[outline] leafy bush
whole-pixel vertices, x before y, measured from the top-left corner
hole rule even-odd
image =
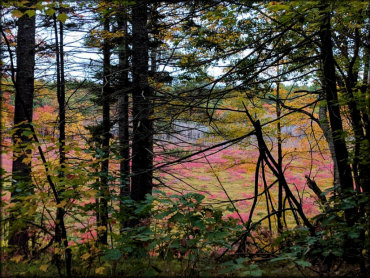
[[[158,261],[152,258],[157,257],[163,261],[178,261],[181,273],[195,274],[209,264],[209,259],[214,259],[225,250],[231,248],[231,243],[237,238],[240,228],[233,219],[224,219],[221,210],[205,206],[201,203],[205,197],[201,194],[195,193],[166,195],[163,191],[156,190],[152,196],[148,195],[145,201],[137,203],[131,200],[124,200],[128,210],[135,213],[125,216],[125,221],[137,221],[139,225],[125,228],[119,236],[115,235],[118,245],[116,249],[106,250],[103,257],[107,261],[112,262],[124,257],[143,259],[148,262],[146,269],[156,269],[159,274]],[[145,275],[140,272],[133,275]],[[142,217],[151,215],[150,219]]]
[[[325,272],[335,272],[340,271],[340,267],[345,263],[365,264],[368,259],[368,252],[370,244],[370,240],[368,234],[369,220],[364,211],[369,200],[365,194],[349,193],[340,197],[331,197],[324,211],[313,219],[316,223],[316,233],[313,237],[306,228],[301,227],[291,230],[284,231],[275,241],[275,245],[280,247],[282,251],[278,256],[270,261],[275,262],[281,261],[293,263],[298,267],[311,267],[320,273]],[[356,212],[354,217],[353,211]]]

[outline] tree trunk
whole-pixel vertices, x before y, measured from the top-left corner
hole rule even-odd
[[[152,92],[148,83],[148,56],[147,3],[141,0],[134,5],[132,11],[133,50],[133,132],[132,155],[132,183],[131,196],[133,200],[139,201],[145,199],[145,195],[152,192],[152,177],[153,155],[153,123],[151,117],[153,112],[152,103]]]
[[[334,182],[334,191],[337,192],[340,188],[340,180],[337,161],[335,152],[334,147],[333,139],[330,128],[329,123],[327,116],[327,108],[326,103],[325,105],[321,105],[319,108],[319,115],[320,127],[322,130],[325,138],[328,144],[329,149],[333,162]]]
[[[277,130],[278,162],[279,168],[283,169],[282,168],[282,158],[283,160],[282,151],[282,147],[281,126],[281,122],[279,118],[280,118],[281,114],[281,110],[279,100],[280,102],[280,83],[278,80],[277,84],[276,93],[276,116],[278,120],[277,123]],[[283,210],[283,187],[281,182],[279,182],[278,185],[278,204],[277,221],[278,231],[281,233],[283,230],[282,218]],[[279,73],[279,66],[277,66],[277,76]]]
[[[24,161],[24,158],[31,157],[32,153],[29,149],[24,150],[31,142],[33,138],[26,133],[31,131],[30,126],[32,120],[33,108],[34,86],[35,50],[35,16],[31,17],[24,15],[17,21],[18,28],[16,54],[17,58],[15,107],[14,114],[14,125],[17,129],[12,138],[15,148],[13,152],[12,177],[12,183],[11,198],[12,202],[16,202],[20,201],[19,197],[29,196],[33,194],[33,190],[31,174],[31,159]],[[16,252],[23,255],[28,255],[28,245],[29,237],[26,225],[19,226],[11,224],[10,235],[8,244],[17,247]],[[17,209],[12,211],[12,217],[17,217],[19,214]]]
[[[265,161],[267,165],[282,186],[285,192],[293,212],[294,208],[301,218],[304,224],[309,230],[311,235],[315,235],[315,230],[313,226],[305,215],[301,205],[290,189],[284,175],[283,169],[279,166],[278,162],[274,159],[265,142],[263,136],[262,132],[262,128],[259,120],[255,121],[253,119],[246,108],[246,113],[249,119],[253,125],[255,130],[258,143],[259,152],[260,152],[261,159]],[[297,217],[297,224],[299,224],[299,221]]]
[[[345,79],[345,94],[347,98],[350,115],[351,122],[354,133],[354,156],[352,166],[355,179],[356,189],[358,193],[367,186],[370,181],[370,165],[368,162],[368,154],[364,156],[361,152],[361,150],[364,146],[365,135],[364,132],[364,127],[362,123],[361,114],[357,101],[354,95],[353,90],[357,84],[358,76],[358,69],[356,63],[359,57],[360,45],[360,36],[358,28],[356,27],[354,37],[355,41],[353,50],[354,54],[348,66],[347,75]]]
[[[65,178],[65,165],[66,161],[65,142],[66,138],[65,131],[66,118],[65,97],[65,85],[64,62],[64,44],[63,31],[64,27],[62,22],[59,22],[59,41],[58,38],[58,32],[56,16],[54,14],[54,24],[56,52],[57,81],[57,96],[59,108],[59,158],[60,170],[58,176],[60,183],[64,185]],[[55,230],[55,242],[60,245],[64,244],[65,252],[66,272],[68,277],[71,277],[71,263],[72,257],[71,250],[68,246],[67,234],[64,222],[65,211],[63,207],[57,207]],[[58,187],[58,195],[61,202],[63,199],[63,193],[65,189],[64,186]],[[56,261],[58,265],[60,260],[60,255],[56,255]],[[61,1],[59,5],[61,6]],[[58,269],[59,271],[59,264]]]
[[[353,182],[346,143],[344,137],[343,138],[344,133],[341,116],[336,84],[336,80],[335,63],[333,55],[333,51],[331,29],[329,5],[325,4],[324,0],[321,9],[322,19],[319,34],[321,46],[322,78],[323,85],[322,83],[323,92],[326,96],[326,102],[327,100],[329,118],[333,140],[334,149],[337,161],[340,184],[340,195],[344,196],[349,193],[353,192]],[[345,210],[345,217],[348,226],[352,226],[354,223],[357,211],[356,207],[351,209]]]
[[[322,8],[323,12],[322,13],[323,16],[319,34],[321,45],[321,58],[323,67],[322,71],[323,77],[323,85],[322,83],[323,90],[326,96],[329,114],[329,119],[331,127],[333,139],[334,149],[336,156],[338,168],[341,187],[341,191],[353,191],[353,183],[351,171],[349,164],[347,147],[343,135],[344,134],[338,99],[336,83],[335,63],[333,55],[333,51],[330,18],[330,13],[327,5],[323,5]]]
[[[361,99],[365,105],[362,106],[362,121],[363,119],[366,134],[366,138],[368,143],[368,153],[370,153],[370,85],[370,47],[364,47],[364,59],[363,63],[364,63],[363,86],[361,86],[361,91],[362,97]],[[367,34],[366,39],[366,45],[370,45],[370,22],[368,21],[366,25],[366,30],[365,28]],[[370,16],[370,4],[368,4],[366,13],[369,18]],[[368,184],[366,192],[370,192],[370,186]]]
[[[130,195],[130,159],[129,124],[129,85],[130,87],[128,76],[129,62],[128,30],[128,19],[127,8],[123,7],[121,13],[118,18],[118,29],[123,31],[124,35],[121,41],[119,52],[119,89],[121,92],[119,96],[119,133],[120,155],[121,159],[120,166],[120,200],[122,200]],[[120,202],[121,226],[121,230],[127,225],[125,220],[127,211],[124,205]]]
[[[361,86],[361,91],[362,97],[361,99],[365,105],[362,106],[362,120],[363,120],[366,133],[366,138],[368,142],[368,153],[370,153],[370,85],[370,47],[364,47],[364,59],[363,63],[364,63],[363,86]],[[365,29],[367,34],[366,39],[366,45],[370,45],[370,22],[368,21]],[[370,17],[370,4],[368,4],[366,12],[367,16]],[[370,185],[368,185],[366,192],[370,192]]]
[[[365,153],[365,163],[370,152],[370,85],[370,51],[369,47],[365,47],[364,64],[363,85],[361,89],[362,97],[361,99],[365,105],[363,105],[362,112],[362,118],[364,125],[365,132],[365,136],[367,143],[367,148],[364,153]],[[364,192],[370,193],[370,170],[365,173],[367,177],[363,177],[362,183]],[[366,40],[366,44],[370,46],[370,23],[368,20],[366,28],[367,35]],[[370,17],[370,4],[367,7],[367,16]],[[368,163],[368,167],[370,167]]]
[[[107,244],[108,236],[108,202],[110,193],[109,192],[108,178],[109,172],[109,158],[110,148],[109,144],[110,138],[110,73],[110,45],[109,41],[105,37],[103,47],[103,93],[102,97],[103,103],[103,137],[102,142],[103,160],[101,164],[101,187],[102,197],[100,201],[100,213],[101,227],[105,228],[100,232],[99,241],[103,244]],[[107,15],[104,19],[104,31],[109,32],[110,30],[110,21]]]

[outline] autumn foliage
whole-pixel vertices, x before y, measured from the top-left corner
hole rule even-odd
[[[144,1],[34,1],[8,1],[0,7],[2,15],[1,106],[1,238],[1,276],[199,276],[323,276],[369,275],[369,126],[369,4],[364,2],[337,3],[324,1],[305,1],[248,3],[244,1]],[[31,46],[33,53],[20,55]],[[35,36],[23,31],[34,28]]]

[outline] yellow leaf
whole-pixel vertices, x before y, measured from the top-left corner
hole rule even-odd
[[[38,91],[40,95],[41,94],[48,94],[49,93],[49,89],[45,88],[43,88]]]
[[[46,272],[48,268],[48,265],[41,265],[40,268],[41,271]]]
[[[29,164],[31,162],[31,158],[27,157],[25,157],[22,161],[22,163],[27,164]]]
[[[5,211],[6,209],[10,209],[16,206],[16,203],[11,203],[7,205],[4,207]]]
[[[87,260],[91,255],[88,253],[86,253],[81,256],[81,257],[83,260]]]
[[[100,267],[96,269],[95,272],[97,274],[104,274],[105,267]]]
[[[23,255],[18,255],[14,257],[10,260],[15,262],[18,263],[23,259]]]
[[[30,17],[32,17],[36,15],[36,11],[34,10],[27,10],[25,13]]]
[[[65,206],[67,202],[66,200],[63,200],[56,206],[60,208]]]
[[[106,229],[106,227],[104,226],[100,226],[96,229],[100,232],[101,231],[105,231]]]
[[[23,13],[21,11],[17,10],[13,10],[12,12],[12,16],[15,17],[19,18],[23,16]]]
[[[84,193],[85,196],[88,197],[95,197],[97,195],[98,191],[93,189],[89,190],[85,192]]]

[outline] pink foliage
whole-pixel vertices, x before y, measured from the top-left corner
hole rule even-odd
[[[240,224],[242,224],[242,221],[240,219],[240,216],[244,223],[246,223],[248,221],[249,217],[249,213],[244,213],[240,212],[239,215],[235,210],[234,212],[228,215],[226,215],[226,218],[231,218],[240,220],[238,222]]]
[[[234,171],[234,173],[243,174],[247,173],[246,172],[246,171],[245,167],[239,167],[241,166],[237,167]]]
[[[81,233],[81,237],[80,242],[83,243],[87,242],[91,240],[96,240],[97,238],[97,231],[95,230],[91,230],[93,231],[88,231],[82,234]]]
[[[239,201],[237,204],[239,205],[237,206],[248,206],[250,203],[250,201],[244,200],[243,201]]]
[[[10,192],[5,192],[3,196],[1,196],[1,201],[5,203],[9,203],[10,201],[10,199],[11,195],[10,197]]]
[[[252,198],[255,196],[253,194],[241,193],[241,197],[244,198]]]
[[[34,119],[37,120],[39,119],[42,114],[49,113],[51,114],[55,113],[55,108],[51,107],[53,106],[48,105],[44,105],[44,106],[36,108],[33,114]]]
[[[223,158],[219,156],[211,156],[208,158],[211,163],[214,164],[223,164],[228,162],[228,160]]]
[[[316,205],[314,200],[310,198],[304,198],[303,201],[302,208],[305,213],[305,214],[310,215],[308,216],[314,215],[318,213],[317,205]]]
[[[2,169],[3,167],[5,171],[9,173],[11,172],[12,168],[12,160],[10,155],[9,154],[5,154],[1,159],[1,163]]]
[[[191,170],[203,167],[203,164],[199,162],[187,162],[189,163],[184,163],[183,167],[187,168],[185,169],[189,169]]]
[[[199,180],[204,181],[208,181],[212,180],[212,178],[205,176],[202,176],[198,177]]]
[[[218,199],[219,198],[218,194],[210,194],[209,193],[208,198],[213,199]]]

